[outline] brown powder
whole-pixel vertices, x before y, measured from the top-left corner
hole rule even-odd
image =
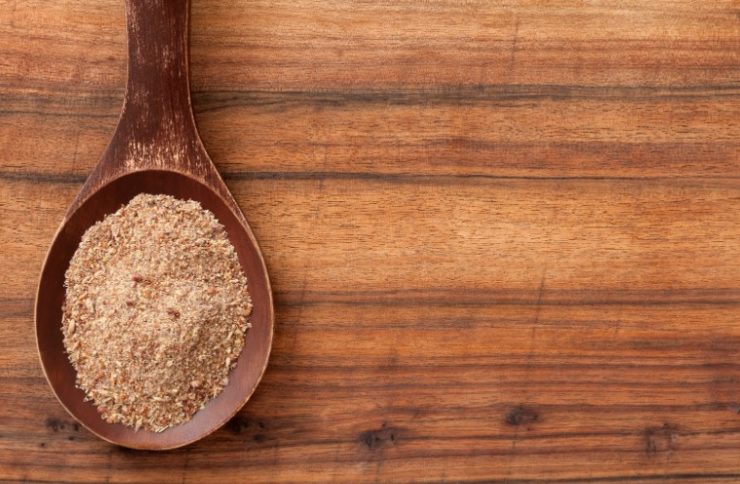
[[[159,431],[187,421],[228,383],[228,375],[242,350],[252,306],[245,277],[224,228],[211,213],[194,201],[182,201],[169,196],[142,194],[86,231],[66,273],[66,299],[63,310],[62,332],[69,359],[77,372],[77,384],[95,404],[106,421]]]

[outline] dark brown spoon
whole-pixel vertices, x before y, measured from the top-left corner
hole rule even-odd
[[[270,285],[265,265],[257,243],[243,215],[206,152],[198,134],[192,111],[189,86],[188,47],[189,0],[126,0],[128,35],[128,79],[123,108],[116,130],[102,157],[69,209],[46,257],[38,288],[35,317],[38,349],[43,369],[54,392],[65,409],[84,426],[103,439],[126,447],[144,449],[168,449],[186,445],[216,430],[235,414],[252,395],[266,368],[272,342],[274,312]],[[64,351],[61,328],[62,305],[65,297],[64,278],[70,260],[87,228],[140,193],[168,194],[178,198],[196,200],[213,213],[225,227],[247,277],[254,308],[243,351],[225,389],[190,421],[160,433],[156,433],[105,422],[91,402],[85,402],[83,392],[75,387],[75,373]]]

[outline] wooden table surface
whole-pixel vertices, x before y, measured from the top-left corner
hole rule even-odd
[[[65,210],[103,150],[117,120],[125,78],[124,8],[120,0],[0,0],[0,479],[35,481],[190,482],[481,480],[611,482],[629,479],[708,482],[740,480],[740,4],[736,1],[489,2],[469,1],[193,0],[191,65],[194,105],[203,140],[261,242],[276,293],[276,336],[268,372],[250,403],[222,429],[188,448],[162,453],[130,451],[104,443],[77,425],[56,401],[40,370],[33,335],[33,299],[43,257]]]

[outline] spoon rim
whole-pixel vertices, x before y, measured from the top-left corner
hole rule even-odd
[[[66,212],[54,235],[45,255],[36,289],[34,305],[34,335],[37,356],[44,376],[55,397],[67,413],[78,423],[99,438],[111,444],[136,450],[159,451],[171,450],[187,446],[208,436],[221,428],[238,413],[251,398],[261,383],[268,366],[274,340],[275,324],[274,298],[268,272],[261,249],[246,219],[234,200],[233,207],[223,196],[204,180],[185,172],[164,168],[145,168],[125,172],[113,177],[87,194],[83,200],[72,202],[76,205],[74,210]],[[61,397],[47,371],[39,339],[39,323],[38,316],[43,285],[49,260],[63,230],[75,213],[83,207],[93,195],[106,189],[111,185],[127,177],[146,172],[154,174],[159,173],[168,176],[182,176],[212,192],[231,213],[239,223],[241,229],[246,235],[260,262],[260,271],[263,275],[268,309],[266,317],[268,329],[267,345],[261,368],[257,377],[250,389],[241,397],[239,403],[233,406],[233,410],[226,412],[226,416],[214,424],[203,426],[204,431],[196,432],[196,436],[168,445],[156,445],[157,438],[161,433],[140,429],[135,432],[145,432],[154,437],[149,442],[141,445],[122,443],[101,433],[76,416]],[[189,423],[199,412],[204,410],[236,380],[231,378],[229,382],[215,397],[208,400],[205,406],[193,415],[190,420],[169,428],[164,431]],[[224,183],[228,196],[233,196]],[[108,423],[101,419],[105,425],[123,425]],[[244,348],[237,359],[244,356]],[[82,234],[90,228],[92,224],[83,230]],[[79,193],[83,193],[85,188],[84,184]],[[149,193],[144,190],[136,193]],[[73,256],[79,246],[73,250]]]

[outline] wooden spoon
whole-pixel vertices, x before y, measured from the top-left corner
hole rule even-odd
[[[185,445],[203,437],[220,427],[240,409],[252,395],[266,368],[272,341],[274,312],[270,285],[265,265],[257,243],[243,215],[206,152],[198,134],[192,111],[189,86],[188,37],[189,0],[126,0],[128,35],[128,79],[123,108],[116,130],[102,157],[69,209],[46,257],[38,288],[35,314],[38,351],[46,377],[59,400],[68,412],[89,430],[107,441],[131,448],[150,449],[169,449]],[[244,349],[225,389],[189,422],[157,433],[105,422],[92,404],[84,401],[84,393],[75,386],[75,372],[65,353],[61,329],[62,307],[65,298],[64,277],[70,260],[87,228],[119,208],[139,193],[169,194],[177,198],[195,200],[212,212],[225,227],[247,277],[254,307]]]

